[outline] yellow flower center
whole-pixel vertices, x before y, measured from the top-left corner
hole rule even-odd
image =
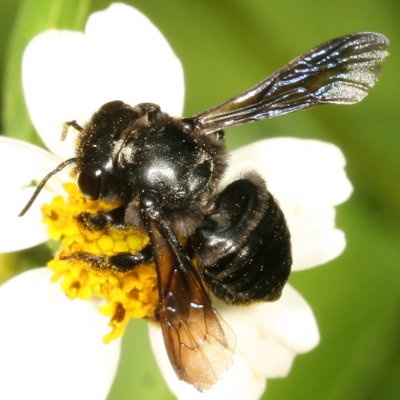
[[[95,296],[105,299],[105,305],[100,307],[100,312],[107,316],[111,317],[109,324],[112,329],[103,339],[105,343],[121,336],[131,318],[154,319],[158,301],[156,274],[154,264],[142,264],[126,272],[118,272],[107,263],[107,257],[123,252],[135,253],[143,248],[149,242],[149,238],[144,234],[133,229],[117,229],[110,227],[100,230],[90,230],[78,221],[77,217],[83,212],[95,214],[102,211],[108,211],[114,209],[117,205],[87,199],[82,196],[75,183],[70,182],[63,185],[69,197],[55,196],[50,205],[44,205],[42,209],[45,222],[48,226],[50,237],[54,240],[61,240],[61,245],[53,260],[48,263],[48,267],[55,272],[52,278],[54,282],[60,280],[62,288],[69,298],[88,299]],[[101,264],[101,268],[91,259],[99,259],[104,260]],[[82,257],[82,254],[87,255],[95,257]]]

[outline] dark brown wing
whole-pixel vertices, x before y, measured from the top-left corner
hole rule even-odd
[[[218,106],[214,107],[196,115],[192,118],[197,129],[209,132],[257,120],[271,118],[298,110],[327,103],[352,104],[360,101],[366,96],[369,89],[375,85],[379,71],[379,64],[387,54],[386,50],[389,43],[388,39],[380,34],[369,32],[362,32],[338,38],[324,44],[295,59],[281,69],[256,85]]]
[[[197,270],[194,266],[167,223],[163,221],[151,220],[148,224],[157,269],[159,296],[160,294],[160,322],[167,352],[172,365],[180,379],[192,384],[200,391],[206,390],[216,383],[222,373],[231,366],[235,339],[230,329],[212,306]]]

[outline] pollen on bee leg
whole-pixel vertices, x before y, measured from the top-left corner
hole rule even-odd
[[[107,228],[97,231],[85,229],[79,222],[77,217],[83,212],[95,213],[108,211],[118,206],[85,199],[73,183],[68,183],[63,186],[67,193],[67,197],[58,196],[54,197],[51,203],[43,207],[43,220],[47,224],[51,237],[56,240],[61,240],[61,245],[54,258],[48,263],[48,267],[55,273],[52,278],[53,282],[59,281],[63,290],[70,299],[88,299],[92,297],[99,297],[105,300],[105,305],[99,308],[100,312],[110,318],[109,324],[111,331],[105,336],[103,341],[107,343],[121,336],[131,318],[139,318],[154,319],[156,309],[158,305],[158,297],[155,268],[153,264],[145,264],[137,266],[125,272],[116,271],[108,261],[109,257],[122,252],[129,252],[133,253],[141,250],[149,241],[148,237],[132,229],[123,229]]]

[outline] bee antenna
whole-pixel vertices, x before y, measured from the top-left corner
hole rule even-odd
[[[33,194],[25,206],[19,214],[18,216],[20,217],[24,215],[29,209],[43,188],[51,177],[62,170],[63,169],[70,164],[76,162],[76,158],[70,158],[63,162],[59,165],[53,170],[49,173],[41,180]]]

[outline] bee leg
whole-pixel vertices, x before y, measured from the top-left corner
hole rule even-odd
[[[84,130],[84,128],[79,125],[76,120],[71,120],[73,121],[68,121],[64,123],[65,126],[74,128],[76,130],[80,132],[83,132]]]
[[[84,252],[77,252],[69,256],[59,257],[64,260],[73,260],[87,262],[94,268],[100,270],[107,270],[111,269],[120,272],[127,272],[140,265],[152,261],[152,248],[150,244],[148,244],[141,250],[135,253],[123,252],[115,254],[111,256],[93,254]]]
[[[84,128],[78,124],[76,120],[73,120],[71,121],[64,122],[63,127],[62,138],[66,139],[65,138],[67,134],[68,128],[72,127],[72,128],[81,133],[84,132]]]
[[[74,120],[70,121],[64,122],[61,137],[61,141],[63,141],[66,139],[68,131],[69,128],[71,127],[81,133],[84,132],[84,128],[79,125],[76,120]]]
[[[262,178],[257,173],[250,173],[242,179],[236,181],[227,186],[216,198],[215,207],[190,239],[188,244],[198,259],[200,271],[206,283],[216,296],[228,303],[237,304],[244,304],[259,300],[270,301],[278,299],[290,272],[292,260],[291,256],[290,235],[283,214],[276,201],[268,191]]]
[[[77,217],[77,221],[86,229],[92,231],[100,231],[109,226],[118,229],[122,229],[127,228],[124,221],[126,209],[126,204],[109,211],[105,212],[101,212],[97,214],[93,214],[88,212],[84,212],[80,213]]]
[[[147,263],[151,261],[153,257],[152,252],[152,247],[149,243],[141,250],[133,254],[128,252],[118,253],[112,256],[108,257],[108,261],[112,268],[122,272],[129,270],[139,265]]]

